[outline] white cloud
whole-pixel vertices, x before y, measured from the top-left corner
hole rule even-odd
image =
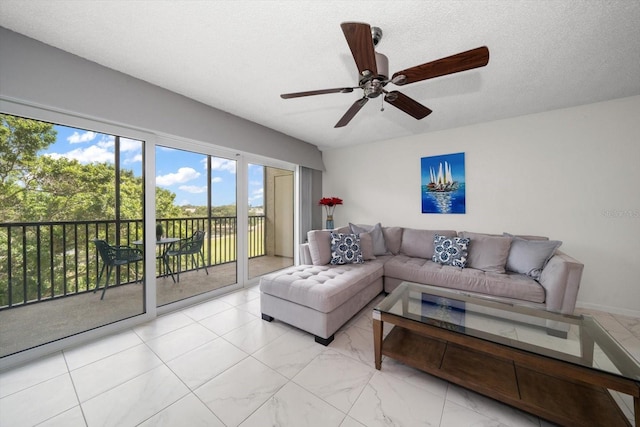
[[[224,180],[220,177],[213,177],[212,179],[212,183],[219,183],[223,181]]]
[[[98,136],[102,137],[94,144],[86,147],[75,149],[65,153],[54,153],[46,154],[55,159],[64,158],[78,161],[83,164],[108,162],[113,163],[115,158],[114,154],[115,138],[113,135],[107,135],[88,131],[83,133],[75,132],[66,139],[72,144],[94,141]],[[142,161],[141,149],[142,145],[140,141],[133,140],[125,138],[121,138],[120,150],[123,152],[128,152],[132,153],[129,158],[123,160],[123,163],[128,164],[134,163]],[[139,154],[133,154],[138,150]]]
[[[141,141],[129,139],[127,138],[120,138],[120,151],[122,152],[135,151],[140,151],[142,146],[142,145]]]
[[[206,186],[183,185],[178,188],[181,190],[190,193],[195,194],[204,193],[208,190]]]
[[[72,144],[88,142],[94,140],[97,135],[97,133],[90,131],[89,131],[82,133],[82,134],[76,131],[72,135],[67,138],[67,141]]]
[[[212,170],[222,171],[226,171],[235,175],[236,171],[236,161],[217,157],[211,157],[211,166]],[[206,171],[207,165],[207,159],[205,156],[200,162]]]
[[[112,135],[103,135],[103,136],[100,141],[97,142],[97,145],[103,148],[114,148],[115,146],[115,137]]]
[[[139,153],[130,158],[124,159],[124,164],[130,164],[140,162],[142,162],[142,154]]]
[[[227,171],[233,174],[237,173],[236,172],[236,161],[232,160],[224,159],[225,158],[212,157],[211,160],[212,170]]]
[[[55,159],[64,158],[75,160],[83,164],[94,163],[94,162],[99,163],[107,162],[112,163],[114,162],[114,153],[98,145],[94,145],[89,147],[75,149],[66,153],[52,153],[48,154],[50,157]]]
[[[189,181],[195,179],[201,174],[192,168],[188,167],[182,167],[184,168],[179,168],[177,172],[159,176],[156,177],[156,185],[166,186],[170,186],[177,183],[184,183]]]
[[[263,198],[263,193],[264,193],[262,188],[259,189],[255,190],[254,190],[249,197],[249,203],[260,200],[261,202]]]

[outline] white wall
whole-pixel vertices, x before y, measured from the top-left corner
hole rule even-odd
[[[171,136],[202,142],[300,165],[319,170],[323,169],[321,154],[316,146],[222,111],[124,74],[0,27],[0,111],[19,114],[4,101],[13,101],[31,106],[166,136]],[[32,118],[47,120],[43,117]]]
[[[578,306],[601,309],[621,314],[640,316],[640,127],[640,96],[514,118],[449,130],[324,152],[323,158],[326,169],[323,181],[323,195],[342,197],[346,203],[335,211],[336,226],[350,222],[375,223],[421,228],[445,228],[482,232],[544,235],[563,241],[562,250],[585,264],[578,300]],[[420,194],[420,157],[465,152],[466,174],[466,214],[422,214]]]

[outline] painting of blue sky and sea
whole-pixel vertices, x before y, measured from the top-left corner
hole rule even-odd
[[[441,155],[421,158],[421,193],[422,213],[455,214],[466,214],[465,180],[465,164],[464,153],[455,153],[453,154]]]

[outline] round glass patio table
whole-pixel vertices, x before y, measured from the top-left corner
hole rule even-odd
[[[156,259],[160,261],[159,266],[158,277],[166,276],[170,270],[166,260],[164,256],[166,252],[172,245],[174,243],[182,239],[179,238],[170,237],[164,237],[156,241]],[[144,245],[144,240],[137,240],[132,242],[133,245],[140,246]]]

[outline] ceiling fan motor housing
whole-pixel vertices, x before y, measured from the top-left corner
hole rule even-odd
[[[382,80],[387,80],[389,75],[389,63],[388,59],[383,53],[375,52],[376,65],[378,74],[378,78]]]
[[[382,94],[384,86],[388,83],[388,58],[383,54],[375,52],[376,66],[378,74],[376,76],[368,70],[364,71],[359,82],[359,86],[364,90],[364,96],[368,98],[375,98]]]

